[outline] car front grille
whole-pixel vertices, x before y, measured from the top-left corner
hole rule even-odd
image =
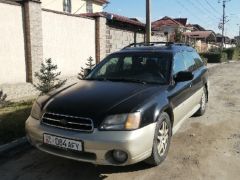
[[[43,115],[42,120],[42,122],[43,124],[55,127],[72,130],[79,131],[88,132],[92,132],[94,128],[92,119],[82,117],[78,117],[69,115],[58,114],[49,112],[47,112]]]

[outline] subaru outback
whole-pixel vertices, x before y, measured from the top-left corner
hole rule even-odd
[[[174,134],[185,120],[194,115],[203,115],[205,111],[209,93],[208,70],[195,49],[187,45],[170,43],[139,43],[137,44],[132,44],[118,52],[113,53],[108,56],[95,67],[91,71],[87,71],[85,78],[79,82],[75,84],[50,93],[37,99],[32,108],[31,114],[26,122],[26,130],[28,139],[31,144],[40,150],[51,154],[75,160],[88,162],[96,164],[121,166],[133,164],[141,161],[145,161],[155,166],[163,162],[167,155],[171,140],[172,134]]]

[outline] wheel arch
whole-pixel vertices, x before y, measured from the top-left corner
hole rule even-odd
[[[174,121],[174,116],[173,109],[169,106],[166,107],[161,111],[162,112],[160,113],[165,112],[169,115],[172,127],[173,127]]]

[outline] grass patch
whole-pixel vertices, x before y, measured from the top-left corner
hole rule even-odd
[[[10,142],[14,140],[22,137],[25,136],[25,122],[30,114],[32,103],[33,105],[33,101],[28,101],[26,102],[10,103],[5,106],[2,108],[0,108],[0,145]]]

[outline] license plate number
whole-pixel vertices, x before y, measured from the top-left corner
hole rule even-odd
[[[66,138],[56,136],[47,134],[44,134],[43,137],[44,144],[52,145],[57,147],[66,149],[78,151],[82,151],[82,142],[80,141],[78,141]]]

